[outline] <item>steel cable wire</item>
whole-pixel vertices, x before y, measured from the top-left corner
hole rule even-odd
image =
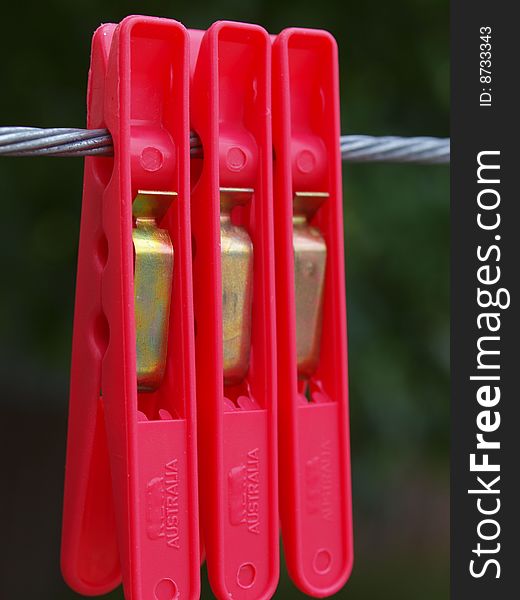
[[[113,153],[112,137],[106,129],[48,128],[18,127],[0,127],[0,156],[50,156],[57,157],[102,155],[110,157]],[[347,135],[339,137],[340,147],[343,161],[354,163],[381,162],[427,164],[448,164],[450,160],[450,138],[385,136]],[[202,157],[202,147],[197,134],[190,132],[190,151],[192,157]]]

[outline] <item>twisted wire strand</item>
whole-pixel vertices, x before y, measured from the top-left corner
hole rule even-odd
[[[388,136],[378,137],[363,135],[352,135],[340,137],[340,144],[343,160],[354,162],[383,162],[429,164],[446,164],[450,162],[450,138],[418,137],[405,138],[396,136]]]
[[[0,156],[50,156],[57,157],[101,155],[110,157],[113,153],[112,137],[106,129],[48,128],[18,127],[0,127]],[[374,162],[429,164],[448,164],[450,160],[450,138],[384,136],[380,137],[361,135],[348,135],[339,137],[342,160],[353,163]],[[202,146],[197,134],[190,132],[190,153],[192,157],[202,157]]]

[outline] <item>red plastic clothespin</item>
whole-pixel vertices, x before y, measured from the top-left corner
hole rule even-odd
[[[70,586],[87,596],[105,593],[117,586],[122,576],[126,598],[134,600],[199,598],[199,542],[196,465],[194,357],[189,209],[189,128],[188,105],[189,81],[188,34],[182,25],[172,20],[130,16],[119,25],[104,25],[94,33],[88,97],[88,128],[109,128],[114,142],[114,158],[90,157],[86,159],[74,327],[61,569]]]
[[[297,586],[308,594],[320,597],[333,594],[343,586],[351,571],[353,556],[347,375],[346,314],[344,276],[341,162],[339,144],[339,87],[336,43],[330,34],[322,31],[303,29],[286,29],[273,40],[273,137],[275,157],[274,179],[275,183],[274,205],[276,257],[280,506],[283,541],[288,569]]]
[[[211,586],[218,598],[265,599],[272,597],[277,584],[279,571],[278,542],[275,326],[274,261],[272,223],[272,155],[270,109],[271,44],[267,33],[260,26],[218,21],[206,32],[190,31],[192,70],[191,112],[192,126],[201,139],[204,155],[203,160],[192,160],[192,209],[194,289],[196,341],[200,504],[202,529]]]

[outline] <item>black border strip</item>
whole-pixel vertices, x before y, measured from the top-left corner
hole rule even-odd
[[[518,480],[520,457],[520,399],[515,378],[520,377],[520,364],[517,338],[520,331],[518,306],[520,271],[520,219],[515,218],[520,204],[520,89],[517,83],[520,31],[516,2],[512,0],[452,0],[452,94],[451,117],[452,303],[451,350],[452,386],[452,443],[451,508],[452,598],[459,600],[508,599],[520,597],[516,580],[520,575],[520,487]],[[482,39],[480,27],[490,27],[491,65],[484,64],[492,80],[480,80],[480,61],[489,58],[480,56]],[[501,471],[470,471],[471,454],[475,454],[475,463],[482,464],[487,453],[489,462]],[[480,432],[487,443],[500,442],[500,449],[477,448],[477,436]],[[478,178],[479,152],[495,151],[501,154],[480,154],[481,163],[500,165],[499,169],[482,169]],[[491,106],[480,106],[480,95],[491,88]],[[482,225],[494,225],[500,214],[500,223],[495,228],[485,229],[477,224],[479,212]],[[490,297],[499,299],[499,306],[484,307]],[[496,279],[499,267],[501,279],[493,284],[481,281]],[[478,206],[479,192],[481,204],[496,207],[487,209]],[[489,379],[470,380],[473,375]],[[490,294],[481,292],[479,305],[478,288]],[[491,312],[499,316],[483,317]],[[500,400],[495,403],[498,392],[500,388]],[[487,493],[482,482],[490,488]]]

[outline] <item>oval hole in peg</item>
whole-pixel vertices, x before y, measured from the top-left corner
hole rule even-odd
[[[132,235],[135,252],[134,287],[136,342],[137,383],[139,392],[156,390],[161,384],[165,372],[174,257],[173,245],[168,231],[159,228],[158,223],[163,218],[177,193],[173,192],[139,190],[133,202],[133,214],[135,225]]]
[[[293,238],[295,289],[297,361],[298,377],[301,381],[310,379],[319,364],[319,360],[322,326],[323,301],[327,252],[326,242],[320,231],[310,224],[311,219],[329,196],[326,192],[296,192],[293,201]]]

